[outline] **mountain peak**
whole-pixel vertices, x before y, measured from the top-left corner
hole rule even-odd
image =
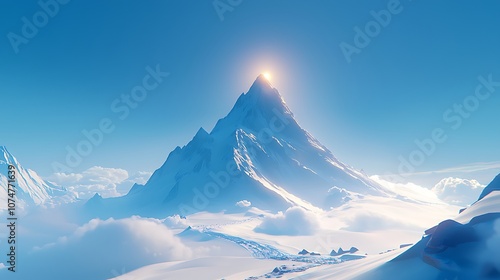
[[[227,116],[219,120],[210,135],[219,131],[232,131],[242,126],[251,129],[255,132],[268,128],[269,124],[278,116],[287,118],[286,122],[291,121],[296,126],[298,126],[293,118],[293,114],[287,106],[284,100],[276,88],[272,87],[269,81],[264,74],[260,74],[253,83],[247,92],[240,95],[232,109]]]
[[[49,182],[44,181],[35,171],[23,167],[14,156],[14,155],[9,152],[5,146],[0,146],[0,191],[6,193],[7,186],[6,184],[8,176],[8,170],[5,165],[13,165],[16,170],[16,196],[19,202],[20,207],[23,208],[30,206],[40,205],[46,203],[52,205],[57,205],[67,202],[74,201],[75,197],[67,192],[67,190],[61,187],[56,186]],[[0,210],[5,210],[5,205],[0,205]]]
[[[209,133],[204,129],[202,128],[204,127],[200,127],[195,136],[196,137],[205,137],[209,135]]]
[[[200,142],[209,141],[209,140],[211,137],[209,133],[204,129],[201,126],[200,128],[197,132],[193,138],[193,141],[198,142]]]
[[[284,101],[277,89],[272,86],[270,82],[265,76],[264,74],[260,74],[256,79],[246,94],[244,94],[248,100],[253,100],[258,103],[261,102],[273,102],[284,103]]]
[[[0,155],[6,154],[10,154],[9,153],[7,149],[6,146],[1,146],[0,144]]]
[[[348,194],[353,193],[389,196],[381,186],[364,175],[336,159],[331,152],[298,124],[277,89],[273,88],[263,73],[257,77],[248,91],[240,95],[230,112],[223,118],[218,121],[210,133],[201,128],[188,144],[171,152],[162,166],[156,170],[146,184],[137,191],[130,191],[125,197],[116,199],[123,206],[133,205],[131,211],[135,214],[142,214],[163,216],[171,214],[185,215],[201,211],[213,211],[232,210],[239,201],[251,201],[256,208],[274,211],[282,210],[294,205],[316,211],[321,207],[329,210],[336,202],[329,192],[333,185],[344,190]],[[115,208],[114,200],[104,199],[101,213],[113,213]]]
[[[252,85],[249,91],[250,92],[256,91],[261,92],[266,92],[274,90],[270,82],[265,76],[264,74],[260,74],[256,79]]]
[[[17,164],[17,161],[13,156],[7,149],[6,146],[0,146],[0,163],[3,162],[11,164]]]
[[[283,111],[289,111],[285,104],[284,100],[276,88],[274,88],[264,74],[260,74],[253,83],[249,89],[247,93],[241,95],[237,102],[236,101],[235,107],[238,107],[244,104],[252,106],[256,106],[262,108],[271,107],[276,108],[285,107]]]

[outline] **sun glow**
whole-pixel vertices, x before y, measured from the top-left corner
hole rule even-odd
[[[271,76],[269,72],[264,72],[262,73],[265,78],[269,81],[271,80]]]

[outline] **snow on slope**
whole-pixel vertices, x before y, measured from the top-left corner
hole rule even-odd
[[[14,166],[16,171],[16,185],[17,189],[16,198],[18,202],[18,207],[23,208],[30,206],[46,204],[46,205],[55,204],[58,199],[63,200],[71,201],[74,199],[71,195],[67,196],[67,191],[63,188],[55,186],[45,181],[37,175],[35,171],[23,168],[23,167],[11,153],[10,154],[5,146],[0,146],[0,185],[1,189],[0,196],[0,210],[4,210],[7,209],[7,193],[8,181],[7,177],[8,167],[9,164]]]
[[[298,264],[292,261],[264,260],[257,259],[250,257],[205,257],[183,262],[175,262],[154,264],[111,279],[116,280],[132,280],[136,279],[149,280],[180,279],[223,279],[228,280],[232,279],[237,280],[249,279],[248,277],[254,275],[263,275],[270,272],[276,267],[283,265],[293,266]]]
[[[462,212],[454,220],[444,220],[437,225],[426,230],[422,239],[409,249],[392,260],[377,267],[355,278],[356,279],[386,279],[393,278],[397,275],[398,279],[500,279],[500,260],[497,255],[500,250],[500,191],[498,187],[498,175],[493,182],[485,189],[477,202]]]
[[[259,76],[246,94],[241,94],[233,108],[225,118],[219,120],[210,134],[201,128],[186,146],[177,148],[170,153],[165,163],[154,173],[145,186],[118,199],[106,199],[88,203],[101,205],[99,209],[93,208],[95,212],[119,215],[120,211],[112,213],[112,209],[128,208],[135,214],[162,216],[177,213],[185,215],[201,211],[209,211],[234,210],[238,201],[246,200],[258,208],[275,211],[282,210],[294,205],[316,211],[320,208],[327,209],[340,204],[329,196],[329,190],[334,187],[351,192],[367,195],[390,196],[392,193],[360,172],[336,159],[331,152],[297,124],[291,112],[276,89],[272,87],[263,76]]]
[[[457,218],[456,221],[463,223],[467,223],[473,218],[477,216],[483,215],[487,213],[500,213],[500,174],[495,177],[493,181],[485,187],[483,191],[479,196],[478,200],[469,207],[464,210]]]
[[[353,276],[377,267],[391,259],[406,249],[392,251],[386,254],[378,254],[419,239],[423,231],[442,220],[454,216],[460,207],[441,204],[417,203],[386,197],[368,196],[361,199],[354,199],[342,206],[329,211],[316,214],[321,226],[310,233],[281,232],[277,235],[266,234],[256,229],[269,217],[275,216],[255,208],[250,208],[244,213],[233,214],[200,212],[189,216],[185,221],[190,227],[177,235],[183,242],[191,247],[211,247],[217,239],[221,254],[210,258],[199,256],[189,260],[175,263],[163,263],[146,266],[117,278],[121,280],[132,279],[199,279],[198,275],[204,275],[208,279],[260,279],[281,277],[283,279],[349,279]],[[347,261],[328,258],[331,250],[341,247],[348,250],[352,245],[360,250],[356,255],[363,257],[366,252],[367,258]],[[257,262],[252,258],[231,257],[229,242],[237,245],[245,249],[260,261]],[[322,254],[316,257],[307,255],[305,259],[297,254],[303,249]]]

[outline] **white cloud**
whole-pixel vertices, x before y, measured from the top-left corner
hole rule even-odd
[[[235,204],[236,206],[244,208],[249,207],[251,206],[251,202],[247,200],[242,200],[240,201],[239,201]]]
[[[148,181],[152,174],[151,172],[140,171],[132,175],[126,180],[116,186],[116,189],[119,194],[120,192],[120,195],[124,195],[129,192],[131,188],[135,183],[143,185]]]
[[[382,179],[382,177],[378,175],[374,175],[369,177],[390,191],[402,196],[415,200],[423,202],[438,203],[442,203],[437,196],[436,193],[426,188],[416,184],[410,182],[406,183],[398,183],[392,182]]]
[[[140,184],[144,184],[148,181],[152,174],[152,172],[140,171],[129,177],[128,181],[132,181],[132,182]]]
[[[348,226],[342,229],[345,230],[357,232],[369,232],[392,229],[398,229],[419,230],[418,226],[410,223],[410,221],[401,220],[382,213],[372,212],[356,212],[345,216],[344,223]]]
[[[83,179],[83,175],[82,174],[70,173],[54,173],[49,179],[54,182],[62,185],[65,184],[73,184]]]
[[[279,212],[278,214],[265,217],[261,224],[254,229],[257,232],[273,235],[288,235],[292,236],[305,235],[313,235],[319,228],[319,220],[315,214],[300,207],[295,206],[287,209],[285,213]]]
[[[36,250],[23,258],[24,262],[23,266],[30,269],[19,270],[19,275],[24,279],[105,279],[113,276],[113,271],[119,271],[123,269],[129,271],[149,264],[186,259],[192,256],[192,252],[160,220],[133,217],[119,220],[112,219],[104,220],[94,219],[74,231],[71,235],[60,238],[57,242],[50,244]]]
[[[106,168],[99,166],[94,166],[83,172],[84,178],[91,182],[101,183],[106,184],[117,184],[122,182],[128,178],[128,172],[125,170],[117,168]]]
[[[184,218],[182,218],[178,215],[174,215],[168,217],[163,220],[163,224],[172,229],[184,229],[188,227],[189,226],[186,219]]]
[[[480,194],[483,190],[485,186],[480,184],[477,180],[471,180],[449,177],[444,179],[443,179],[434,186],[432,190],[440,199],[451,204],[465,206],[470,204],[477,200]]]
[[[94,166],[80,173],[56,173],[49,177],[48,180],[58,185],[65,187],[69,190],[77,194],[79,198],[86,199],[91,198],[96,192],[105,197],[114,197],[126,194],[130,189],[134,183],[143,184],[147,181],[151,174],[150,172],[138,172],[130,176],[126,170],[117,168],[107,168],[99,166]]]

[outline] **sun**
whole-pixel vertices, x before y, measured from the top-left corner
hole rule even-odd
[[[271,76],[269,72],[264,72],[262,73],[265,78],[269,81],[271,80]]]

